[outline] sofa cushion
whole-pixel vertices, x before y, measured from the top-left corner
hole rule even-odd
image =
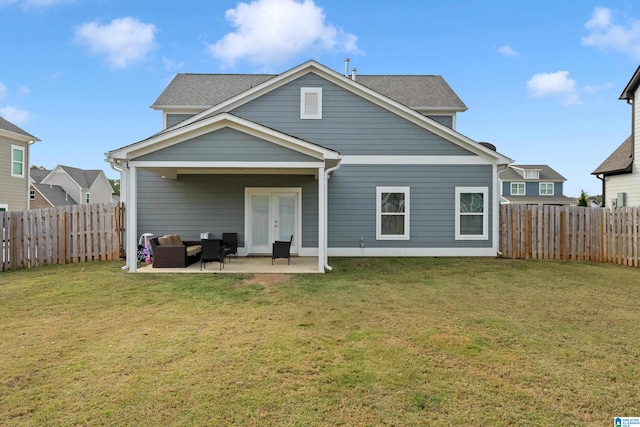
[[[175,246],[182,246],[183,244],[183,242],[181,238],[178,234],[174,234],[170,235],[172,243],[171,244]]]
[[[161,246],[167,246],[172,245],[172,241],[169,235],[166,235],[158,238],[158,244]]]
[[[186,250],[187,254],[187,256],[191,256],[196,255],[201,252],[201,245],[193,245],[191,246],[187,246]]]

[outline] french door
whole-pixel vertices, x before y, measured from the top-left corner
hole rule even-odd
[[[291,253],[297,253],[301,230],[301,188],[246,188],[245,193],[245,229],[246,243],[248,254],[271,254],[272,244],[275,240],[289,240],[292,234],[294,237],[291,248]]]

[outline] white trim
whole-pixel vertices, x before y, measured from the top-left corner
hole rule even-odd
[[[488,240],[488,219],[489,215],[488,208],[488,187],[455,187],[455,240]],[[460,217],[464,214],[460,212],[460,198],[461,194],[465,194],[468,193],[483,193],[483,210],[482,214],[483,222],[483,233],[476,235],[462,235],[460,231]],[[478,215],[477,213],[472,215]]]
[[[376,240],[410,240],[410,187],[406,186],[401,187],[379,186],[376,189]],[[400,235],[396,235],[382,234],[382,210],[381,195],[384,193],[404,193],[404,213],[384,213],[385,215],[402,216],[404,217],[404,234]]]
[[[519,182],[510,182],[510,187],[509,185],[510,191],[510,195],[521,196],[526,195],[526,184],[525,182],[521,182],[517,181]],[[516,192],[513,191],[514,187],[514,185],[518,185],[517,186],[518,191]],[[522,192],[519,191],[519,186],[522,186]]]
[[[333,248],[329,247],[328,252],[330,257],[440,257],[453,256],[494,257],[497,255],[496,251],[493,247],[477,248]]]
[[[322,119],[322,87],[300,87],[300,119]],[[308,113],[306,109],[307,102],[307,95],[311,95],[313,94],[317,95],[315,106],[316,110],[316,114]]]
[[[327,188],[327,184],[323,167],[318,170],[318,247],[318,272],[324,272],[324,266],[326,258],[327,243],[326,241],[327,235],[326,231],[327,223],[326,217],[327,213],[326,205],[327,199],[326,194]]]
[[[404,156],[400,155],[396,156],[374,155],[343,155],[341,162],[342,164],[361,165],[374,165],[378,164],[385,165],[485,165],[494,163],[487,159],[476,155],[464,156],[430,156],[410,155]]]
[[[133,273],[137,271],[137,246],[138,242],[137,237],[137,195],[138,191],[137,186],[137,175],[135,166],[130,166],[129,168],[127,194],[126,208],[127,216],[127,243],[127,261],[129,265],[129,271]]]
[[[41,140],[32,136],[25,135],[7,130],[5,129],[0,129],[0,136],[3,136],[7,138],[17,140],[25,143],[32,144],[39,141]]]
[[[133,160],[128,163],[133,166],[144,168],[233,168],[313,168],[324,167],[324,162],[249,162],[231,161],[227,162],[221,161],[137,161]]]
[[[8,204],[0,204],[0,209],[4,208],[4,211],[8,211],[9,207],[8,209]]]
[[[11,177],[20,178],[25,178],[26,174],[25,173],[28,161],[26,153],[26,148],[22,146],[11,144],[11,151],[10,158],[11,156],[10,167]],[[14,150],[21,151],[22,153],[22,159],[21,163],[22,167],[22,171],[21,174],[14,174],[14,163],[16,163],[14,156]]]
[[[554,196],[555,190],[555,183],[553,182],[540,182],[539,185],[538,190],[538,194],[541,196]],[[544,185],[546,186],[551,185],[551,193],[542,193],[542,186]]]

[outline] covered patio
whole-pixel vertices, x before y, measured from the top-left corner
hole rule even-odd
[[[233,257],[224,264],[224,268],[220,270],[220,262],[207,262],[201,271],[201,262],[194,263],[184,268],[153,268],[151,264],[141,263],[137,270],[138,273],[193,273],[216,274],[283,274],[316,273],[320,273],[318,266],[319,258],[314,256],[292,257],[289,265],[286,259],[276,259],[272,266],[271,257],[251,256],[241,257],[235,258]]]

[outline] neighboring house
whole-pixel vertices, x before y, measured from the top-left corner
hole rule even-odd
[[[569,205],[576,204],[576,199],[564,196],[563,193],[563,184],[566,180],[563,176],[547,165],[512,165],[499,173],[502,193],[501,194],[501,202],[507,204],[550,205]]]
[[[30,145],[40,140],[0,116],[0,211],[8,211],[27,210],[29,207],[28,191],[29,187],[29,173]]]
[[[102,203],[108,203],[112,201],[113,190],[103,170],[86,170],[59,165],[52,170],[31,169],[31,185],[30,190],[31,208],[44,208],[79,204]]]
[[[632,133],[618,148],[591,173],[602,181],[602,207],[612,207],[640,206],[640,165],[636,160],[640,159],[640,144],[638,140],[640,136],[640,100],[638,94],[638,88],[640,84],[640,67],[638,67],[620,96],[619,100],[626,100],[632,107],[631,122]]]
[[[278,75],[226,75],[178,74],[152,106],[163,113],[164,129],[149,138],[106,153],[114,169],[121,171],[121,196],[127,207],[127,256],[130,271],[136,271],[135,254],[140,233],[178,233],[185,239],[198,239],[201,233],[239,232],[239,255],[268,255],[274,240],[287,240],[293,234],[292,253],[302,256],[318,256],[318,272],[329,268],[326,256],[495,256],[498,251],[499,169],[511,163],[511,159],[455,131],[456,115],[467,108],[440,76],[346,76],[311,60]]]

